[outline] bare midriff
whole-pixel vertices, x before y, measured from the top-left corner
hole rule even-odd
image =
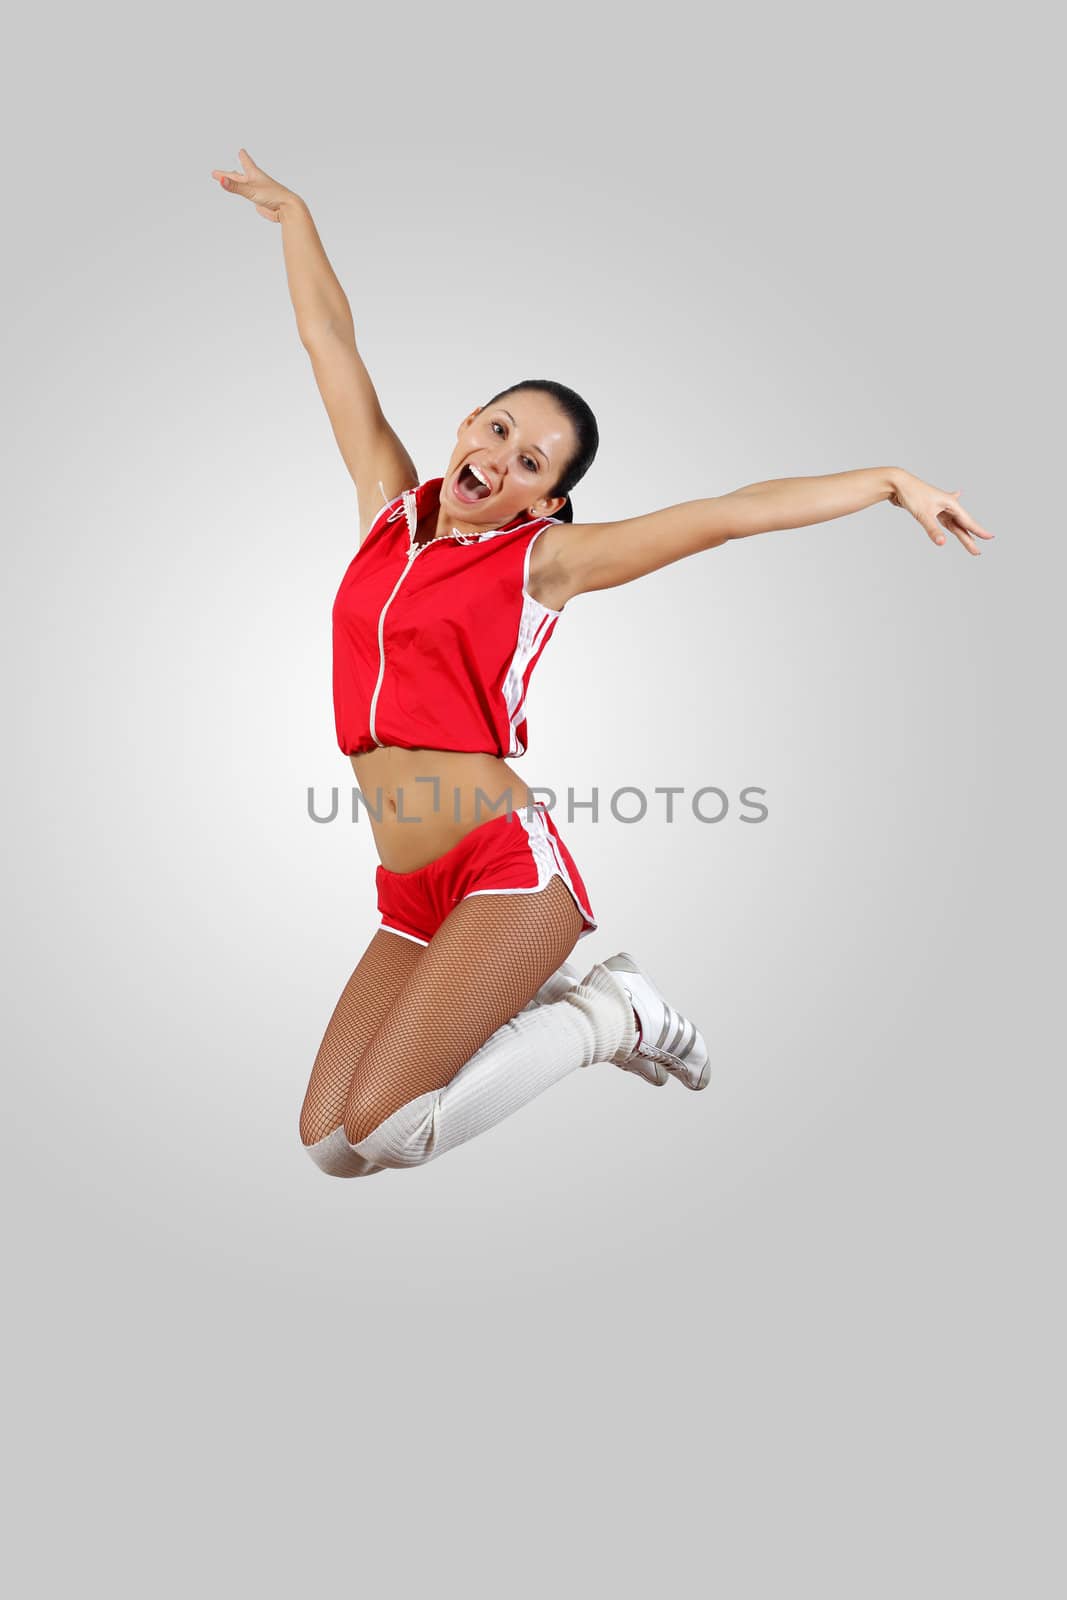
[[[473,829],[511,811],[523,810],[531,803],[527,785],[502,758],[489,754],[382,746],[350,758],[363,802],[359,817],[369,820],[380,860],[389,871],[413,872],[447,852]]]

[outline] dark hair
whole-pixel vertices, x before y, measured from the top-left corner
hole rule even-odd
[[[533,379],[519,382],[493,396],[481,409],[486,409],[512,394],[526,390],[540,391],[553,397],[571,422],[577,435],[577,445],[573,458],[547,497],[568,496],[563,506],[555,513],[556,518],[568,523],[573,521],[573,510],[569,496],[571,490],[585,475],[595,459],[599,444],[599,434],[595,415],[585,400],[572,389],[553,380]]]

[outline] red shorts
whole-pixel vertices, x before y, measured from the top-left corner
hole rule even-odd
[[[534,892],[543,889],[553,875],[562,877],[585,922],[579,940],[597,929],[583,881],[543,802],[534,802],[532,808],[519,807],[476,826],[442,856],[411,872],[397,873],[379,864],[376,874],[377,900],[382,928],[426,945],[457,903],[470,895]]]

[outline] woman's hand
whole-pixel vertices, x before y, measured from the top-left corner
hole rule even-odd
[[[281,222],[281,207],[284,202],[299,199],[294,193],[272,179],[254,163],[246,150],[241,148],[238,155],[244,172],[213,170],[211,175],[219,181],[222,189],[251,201],[260,215],[266,219],[277,223]]]
[[[889,497],[890,503],[908,510],[922,526],[935,544],[943,545],[945,541],[945,530],[954,534],[968,551],[977,557],[980,553],[974,538],[991,539],[996,536],[978,525],[958,503],[960,490],[949,492],[938,489],[904,470],[897,470],[894,491]]]

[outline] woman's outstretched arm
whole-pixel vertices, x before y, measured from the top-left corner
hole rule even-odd
[[[813,525],[854,513],[885,499],[911,512],[935,544],[944,544],[946,531],[953,533],[970,553],[979,555],[976,539],[994,538],[958,504],[959,491],[941,491],[898,467],[858,469],[829,475],[770,480],[748,485],[721,497],[687,502],[641,516],[609,523],[561,526],[555,548],[556,580],[552,585],[557,604],[577,594],[624,584],[683,558],[754,534]]]

